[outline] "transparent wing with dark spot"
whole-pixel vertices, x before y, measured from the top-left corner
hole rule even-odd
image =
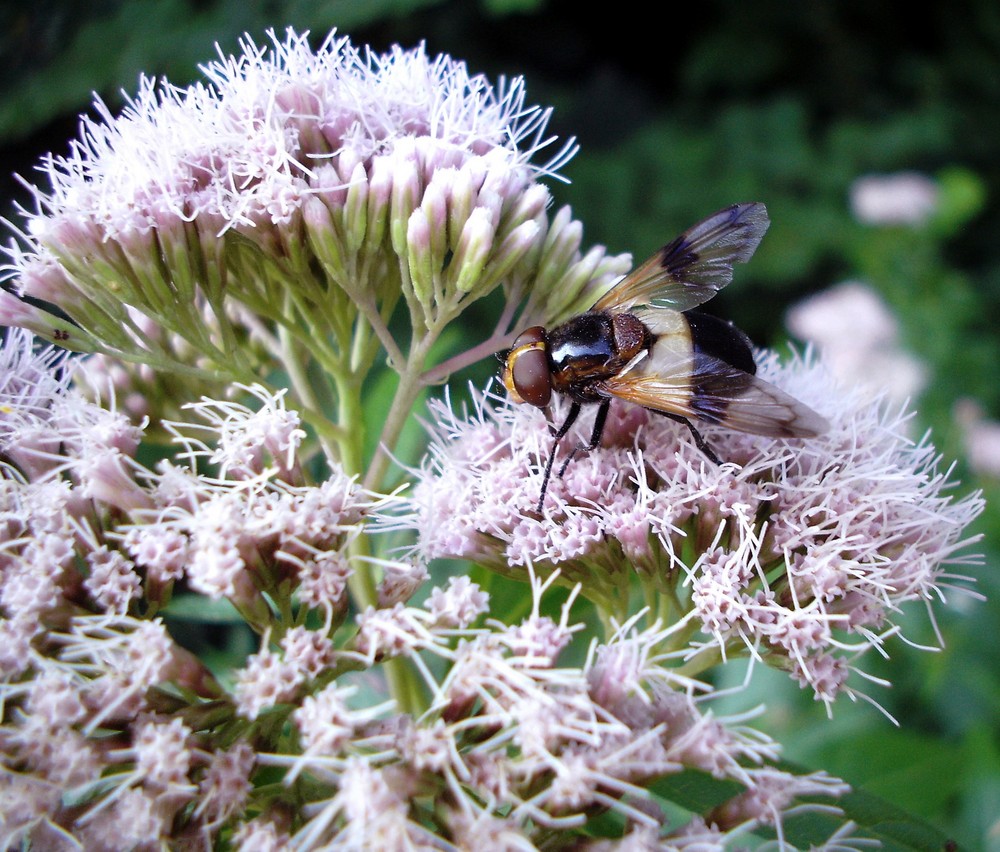
[[[747,261],[756,249],[769,225],[766,208],[762,203],[752,202],[733,205],[717,212],[689,229],[634,270],[594,304],[593,309],[620,312],[642,305],[685,311],[704,303],[732,280],[734,263]]]
[[[814,437],[827,431],[828,425],[824,417],[774,385],[714,357],[700,354],[684,359],[679,352],[675,368],[659,372],[646,372],[636,369],[601,382],[602,392],[648,408],[704,422],[717,423],[734,430],[752,434],[776,437]]]

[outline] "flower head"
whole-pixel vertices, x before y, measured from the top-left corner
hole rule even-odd
[[[312,357],[327,370],[364,373],[372,366],[371,342],[381,342],[398,370],[406,360],[384,322],[401,298],[409,313],[416,340],[432,341],[471,302],[503,285],[513,306],[531,294],[526,313],[555,315],[577,309],[623,270],[623,259],[606,259],[600,250],[581,256],[579,227],[565,211],[548,220],[549,193],[538,179],[555,175],[577,148],[571,140],[560,146],[546,132],[550,110],[528,105],[520,77],[495,85],[454,59],[396,47],[383,55],[358,50],[347,38],[331,35],[314,50],[305,35],[290,31],[263,47],[246,38],[239,56],[221,58],[202,67],[207,81],[183,88],[145,78],[121,115],[115,116],[100,101],[66,156],[48,158],[41,166],[51,186],[35,190],[36,210],[24,213],[23,233],[8,247],[8,274],[17,293],[54,303],[76,322],[69,323],[5,299],[0,306],[6,324],[22,324],[72,349],[117,355],[143,367],[131,368],[132,390],[163,381],[152,373],[178,371],[198,381],[252,380],[277,353],[279,335],[290,334],[297,340],[296,358]],[[119,372],[114,379],[122,396],[130,396]],[[114,368],[105,361],[93,365],[97,373]]]
[[[902,347],[897,319],[875,290],[864,283],[849,281],[834,286],[793,305],[785,319],[790,331],[800,339],[816,347],[828,369],[845,385],[865,385],[900,404],[917,397],[927,382],[926,365]]]
[[[890,410],[866,394],[836,388],[820,365],[801,361],[782,368],[773,356],[763,357],[761,374],[829,415],[833,427],[819,438],[793,442],[749,436],[707,426],[704,432],[724,464],[709,463],[679,427],[632,406],[614,404],[602,447],[571,460],[562,477],[552,481],[544,513],[537,514],[540,472],[552,442],[542,415],[477,393],[472,416],[457,413],[445,402],[436,405],[430,453],[409,503],[409,524],[419,533],[415,552],[424,558],[465,557],[510,575],[559,570],[562,580],[581,584],[584,594],[620,617],[632,582],[639,578],[648,592],[670,596],[677,620],[699,627],[682,644],[666,641],[679,672],[695,673],[729,655],[746,654],[786,670],[827,702],[849,688],[846,675],[867,648],[882,648],[904,603],[931,601],[955,580],[952,566],[963,564],[964,529],[983,507],[979,496],[953,497],[932,445],[905,438],[906,412]],[[575,437],[585,443],[587,425]]]

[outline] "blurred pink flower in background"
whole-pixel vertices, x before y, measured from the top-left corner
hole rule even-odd
[[[918,226],[929,220],[937,208],[939,197],[939,188],[934,180],[920,173],[911,170],[882,175],[873,174],[856,179],[850,188],[850,200],[852,212],[860,222],[877,226],[897,225]]]

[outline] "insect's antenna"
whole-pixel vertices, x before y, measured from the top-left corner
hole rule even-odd
[[[545,467],[541,491],[536,511],[541,515],[547,489],[559,443],[569,430],[579,415],[581,408],[580,403],[574,401],[571,406],[566,418],[555,434],[552,448]]]

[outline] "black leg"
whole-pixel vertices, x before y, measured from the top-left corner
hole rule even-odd
[[[571,406],[566,418],[554,435],[554,443],[545,467],[542,486],[537,508],[538,513],[541,513],[548,484],[559,443],[572,426],[579,414],[581,409],[580,403],[574,401]]]
[[[570,462],[578,452],[589,452],[596,448],[599,444],[602,436],[610,404],[610,400],[604,400],[600,404],[595,416],[591,437],[589,441],[586,445],[581,444],[575,447],[570,453],[561,466],[559,473],[560,478],[564,474]]]
[[[673,413],[651,409],[647,409],[667,418],[683,424],[689,429],[698,448],[710,461],[717,465],[722,465],[721,461],[689,419]]]

